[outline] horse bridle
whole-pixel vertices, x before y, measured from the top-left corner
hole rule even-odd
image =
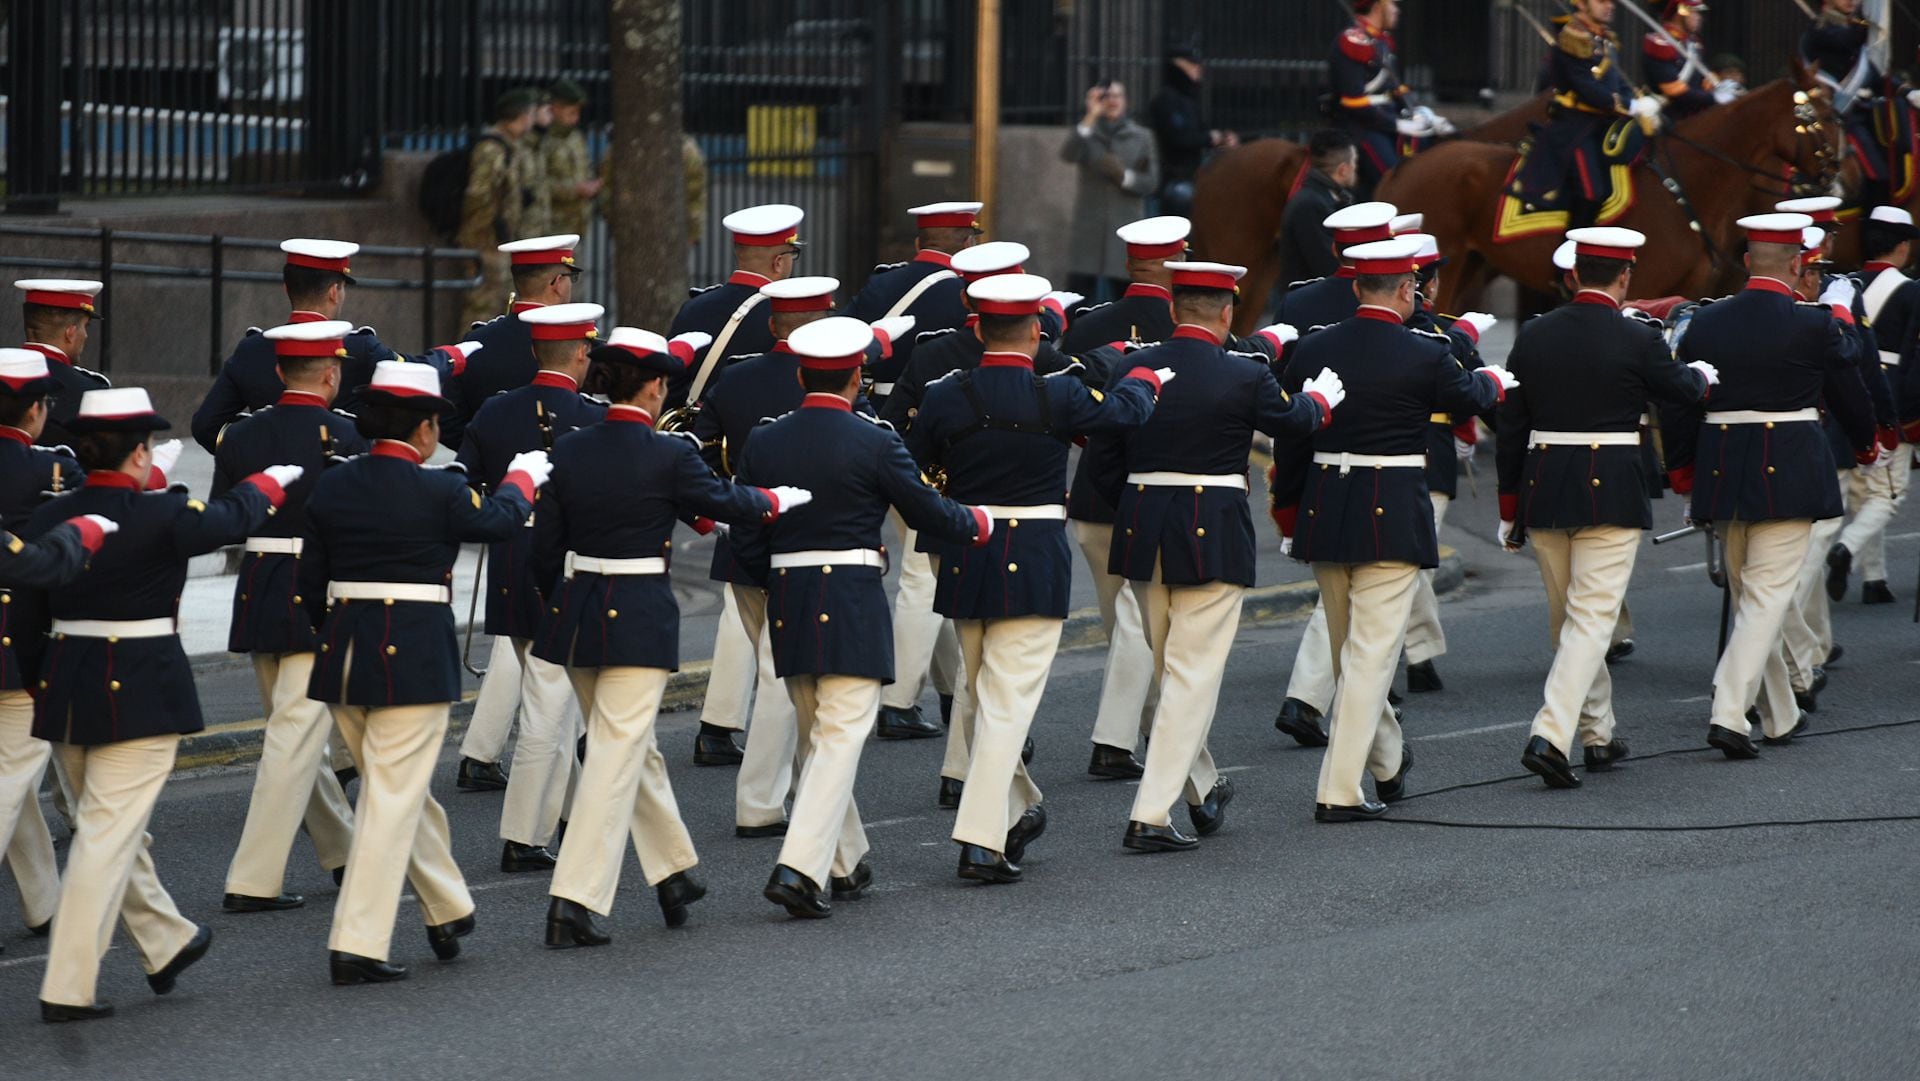
[[[1825,92],[1817,87],[1811,90],[1796,90],[1793,97],[1796,140],[1795,160],[1799,158],[1798,146],[1808,139],[1814,140],[1813,157],[1819,168],[1818,176],[1809,181],[1796,179],[1797,171],[1790,166],[1785,172],[1778,172],[1741,160],[1668,129],[1661,133],[1662,139],[1671,139],[1720,162],[1779,185],[1779,190],[1748,180],[1749,188],[1762,193],[1786,197],[1826,194],[1840,173],[1839,156],[1825,137],[1825,127],[1816,104],[1817,98]]]

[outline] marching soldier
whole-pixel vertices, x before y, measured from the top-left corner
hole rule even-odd
[[[1730,758],[1757,758],[1746,713],[1764,689],[1763,730],[1769,742],[1788,742],[1807,722],[1795,704],[1780,637],[1799,570],[1806,557],[1813,521],[1840,515],[1840,495],[1830,448],[1820,429],[1818,404],[1823,398],[1853,431],[1858,456],[1869,461],[1874,453],[1872,407],[1856,374],[1861,340],[1854,323],[1852,283],[1837,278],[1816,304],[1800,303],[1792,285],[1803,257],[1801,233],[1813,223],[1807,215],[1774,213],[1739,219],[1748,234],[1750,279],[1742,293],[1699,310],[1678,347],[1682,361],[1705,360],[1721,374],[1708,411],[1674,409],[1663,421],[1668,463],[1676,493],[1690,496],[1689,519],[1710,523],[1723,537],[1735,613],[1732,630],[1716,669],[1708,743]]]
[[[308,501],[309,530],[301,557],[299,590],[321,640],[308,695],[328,705],[361,771],[355,833],[329,939],[331,980],[338,985],[405,979],[409,970],[387,960],[403,878],[409,879],[422,908],[429,944],[437,958],[452,959],[475,926],[473,902],[451,851],[447,816],[427,789],[461,683],[448,581],[461,543],[505,541],[523,529],[536,490],[551,471],[543,450],[515,456],[490,496],[483,496],[457,471],[424,468],[422,462],[437,449],[438,416],[451,405],[440,393],[438,373],[426,365],[381,362],[365,392],[355,426],[371,444],[370,452],[330,470],[316,482]]]
[[[1614,0],[1570,0],[1571,9],[1548,55],[1547,68],[1552,94],[1547,124],[1534,136],[1532,148],[1519,168],[1514,185],[1515,194],[1531,199],[1564,191],[1570,221],[1574,226],[1591,225],[1601,206],[1592,193],[1606,191],[1602,139],[1620,120],[1633,119],[1650,131],[1658,123],[1664,100],[1652,95],[1637,95],[1621,64],[1619,39],[1610,28]]]
[[[100,961],[110,944],[116,919],[127,924],[155,995],[169,994],[180,974],[206,954],[212,933],[182,916],[155,874],[145,830],[155,802],[172,771],[180,736],[204,728],[191,667],[177,634],[176,609],[191,557],[243,539],[261,526],[302,471],[298,466],[272,466],[204,505],[180,492],[145,492],[152,463],[151,434],[170,428],[141,387],[86,391],[72,422],[78,459],[88,472],[83,487],[42,505],[28,520],[25,535],[38,538],[80,514],[97,514],[120,523],[122,537],[91,560],[81,577],[53,592],[28,592],[21,626],[12,632],[24,673],[37,682],[33,735],[54,744],[54,761],[75,801],[73,832],[40,995],[42,1020],[53,1022],[111,1017],[113,1007],[95,996]]]
[[[552,121],[540,138],[539,149],[544,159],[546,181],[549,187],[551,228],[583,235],[588,232],[590,209],[602,186],[601,180],[595,177],[590,152],[580,126],[587,97],[580,85],[569,78],[555,81],[549,91]]]
[[[502,678],[517,683],[521,715],[518,739],[501,812],[502,872],[550,870],[556,861],[546,847],[562,820],[575,777],[578,726],[565,669],[529,653],[543,618],[540,585],[531,566],[533,531],[530,526],[493,545],[488,554],[486,633],[509,642],[517,664],[488,672],[487,682]],[[523,453],[551,450],[558,437],[601,421],[606,409],[579,394],[603,307],[593,304],[571,303],[535,307],[517,317],[530,328],[533,355],[540,368],[529,385],[494,396],[479,409],[469,426],[458,459],[474,486],[495,493]]]
[[[1704,0],[1667,0],[1662,21],[1664,34],[1650,31],[1643,37],[1642,50],[1645,80],[1665,99],[1665,113],[1671,120],[1678,121],[1717,104],[1714,90],[1718,83],[1703,56],[1699,35],[1708,7]]]
[[[695,290],[674,317],[669,333],[675,336],[689,332],[707,333],[713,340],[694,365],[670,384],[666,408],[673,409],[698,400],[707,383],[732,357],[766,352],[773,344],[760,287],[791,276],[803,245],[797,230],[805,214],[799,207],[783,204],[767,204],[733,212],[722,219],[722,225],[732,237],[736,269],[725,282]]]
[[[257,328],[250,328],[228,357],[191,420],[193,440],[210,453],[215,453],[223,429],[245,414],[276,402],[284,389],[276,346]],[[340,320],[348,286],[355,284],[350,263],[361,246],[352,242],[301,238],[284,241],[279,247],[286,257],[282,272],[283,286],[292,309],[287,325]],[[404,359],[435,365],[444,379],[459,375],[480,344],[474,341],[436,347],[423,356],[401,356],[381,341],[371,326],[361,326],[345,334],[337,402],[344,409],[352,404],[356,392],[370,380],[375,364],[382,360]]]
[[[325,869],[343,875],[352,838],[351,808],[324,750],[333,724],[325,706],[307,696],[318,643],[302,606],[298,578],[306,524],[305,503],[314,481],[305,479],[288,488],[286,502],[258,533],[247,537],[235,588],[228,650],[250,656],[268,717],[245,826],[227,874],[223,907],[230,914],[301,908],[303,897],[282,892],[290,848],[303,824]],[[270,462],[301,465],[307,478],[318,479],[334,459],[364,453],[366,446],[349,417],[329,408],[341,388],[344,341],[353,328],[343,320],[295,323],[269,329],[260,338],[271,343],[278,357],[276,378],[286,385],[278,401],[223,431],[216,454],[212,494],[216,498]]]
[[[475,324],[499,314],[508,287],[509,261],[499,247],[514,237],[536,231],[524,220],[529,194],[523,187],[524,167],[517,162],[533,153],[529,138],[538,102],[533,90],[518,88],[503,92],[494,105],[493,124],[471,142],[468,152],[468,177],[455,244],[481,253],[481,284],[467,294],[461,322]]]
[[[1359,307],[1355,318],[1302,339],[1289,355],[1288,380],[1320,378],[1329,373],[1357,389],[1334,427],[1315,433],[1309,445],[1277,456],[1276,505],[1290,530],[1292,556],[1313,566],[1325,613],[1337,686],[1316,796],[1315,821],[1342,822],[1378,817],[1402,792],[1411,762],[1387,698],[1422,569],[1438,565],[1438,543],[1426,481],[1426,418],[1436,412],[1485,413],[1514,381],[1497,365],[1469,371],[1458,363],[1445,336],[1408,330],[1403,324],[1414,313],[1416,240],[1401,238],[1349,249]],[[1372,771],[1380,803],[1364,798],[1361,774]]]
[[[40,353],[49,361],[49,369],[56,383],[51,414],[38,442],[46,446],[61,446],[73,443],[72,422],[85,391],[110,387],[112,382],[104,375],[79,366],[94,321],[105,320],[95,301],[103,286],[99,281],[71,279],[28,279],[14,282],[23,295],[24,348]]]
[[[981,231],[977,216],[984,205],[978,201],[938,202],[908,209],[916,224],[916,253],[911,261],[876,266],[872,277],[846,308],[845,314],[869,323],[892,317],[911,316],[921,332],[960,327],[969,315],[962,301],[963,281],[949,266],[954,255],[975,244]],[[870,367],[868,374],[873,383],[867,395],[879,410],[911,357],[913,338],[899,342],[889,360]]]
[[[1581,785],[1568,759],[1577,734],[1588,773],[1609,770],[1628,750],[1627,740],[1617,736],[1606,658],[1640,543],[1640,533],[1653,524],[1645,471],[1641,460],[1639,419],[1651,398],[1682,408],[1703,399],[1718,375],[1704,360],[1681,367],[1656,329],[1620,314],[1643,233],[1617,228],[1574,229],[1576,291],[1571,302],[1522,326],[1508,361],[1518,385],[1508,393],[1498,412],[1499,538],[1509,551],[1531,541],[1548,597],[1549,630],[1556,652],[1521,763],[1556,789]]]
[[[581,776],[574,816],[553,877],[545,931],[548,948],[601,945],[611,940],[593,917],[611,911],[628,833],[669,926],[681,925],[706,888],[689,874],[698,858],[678,810],[652,728],[669,675],[679,664],[679,612],[668,574],[675,520],[690,513],[731,523],[767,521],[808,501],[803,489],[748,489],[713,476],[690,438],[655,433],[651,422],[664,401],[667,378],[693,358],[694,341],[669,342],[650,332],[620,326],[594,354],[587,383],[613,403],[602,422],[561,438],[554,448],[556,475],[537,513],[532,560],[549,605],[533,655],[566,671],[587,718],[589,753]]]
[[[1343,254],[1348,247],[1391,239],[1395,234],[1394,223],[1400,216],[1396,206],[1382,202],[1363,202],[1341,208],[1324,219],[1323,226],[1331,232],[1335,248],[1341,255],[1341,266],[1329,277],[1290,283],[1279,310],[1279,321],[1304,331],[1331,325],[1352,317],[1358,305],[1352,289],[1353,269]]]
[[[1225,663],[1238,625],[1244,591],[1253,584],[1255,556],[1251,520],[1246,507],[1248,455],[1253,433],[1296,437],[1326,425],[1343,393],[1337,376],[1314,381],[1303,395],[1288,398],[1269,368],[1280,341],[1271,330],[1248,339],[1258,352],[1232,355],[1225,348],[1243,267],[1201,262],[1171,262],[1174,332],[1166,342],[1131,355],[1133,366],[1172,369],[1180,385],[1167,389],[1146,424],[1121,438],[1101,437],[1090,444],[1092,480],[1116,503],[1116,521],[1129,524],[1114,533],[1108,570],[1128,578],[1143,613],[1162,688],[1143,773],[1123,841],[1129,850],[1162,851],[1193,848],[1199,842],[1171,823],[1171,805],[1183,796],[1196,832],[1203,837],[1220,829],[1234,787],[1217,773],[1207,743]]]
[[[986,512],[945,499],[923,481],[903,443],[886,425],[852,412],[873,332],[860,321],[839,316],[799,328],[787,342],[800,357],[802,382],[807,392],[799,409],[758,429],[738,467],[736,482],[764,486],[791,484],[813,492],[813,509],[765,526],[747,525],[732,531],[736,551],[767,587],[775,663],[795,705],[805,761],[777,865],[763,893],[797,918],[823,918],[832,914],[830,901],[856,899],[872,882],[866,841],[853,800],[853,783],[862,747],[877,715],[881,686],[895,675],[888,607],[882,584],[881,528],[888,505],[898,507],[908,526],[946,542],[986,544],[994,524]]]
[[[956,622],[972,709],[964,720],[970,753],[953,839],[962,845],[958,874],[963,879],[992,883],[1019,881],[1024,852],[1046,827],[1046,808],[1021,759],[1068,611],[1072,564],[1063,527],[1068,511],[1061,499],[1068,447],[1078,437],[1126,432],[1145,421],[1172,369],[1133,368],[1104,396],[1065,374],[1044,378],[1035,374],[1033,359],[1041,344],[1039,316],[1051,285],[1042,277],[1013,273],[985,278],[968,286],[985,350],[978,368],[949,375],[932,383],[905,439],[923,473],[949,476],[947,491],[990,514],[1003,541],[978,552],[957,544],[925,541],[939,574],[933,609]]]

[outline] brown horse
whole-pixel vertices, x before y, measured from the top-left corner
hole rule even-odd
[[[1769,84],[1733,102],[1682,121],[1653,147],[1693,207],[1702,231],[1697,236],[1686,212],[1644,158],[1635,168],[1636,202],[1616,223],[1648,235],[1633,279],[1633,296],[1700,295],[1718,278],[1723,286],[1737,279],[1743,242],[1734,221],[1792,193],[1811,194],[1829,191],[1838,172],[1840,127],[1833,116],[1830,97],[1814,80],[1812,70],[1796,63],[1795,76]],[[1503,274],[1526,288],[1550,294],[1557,276],[1550,257],[1563,237],[1549,232],[1496,245],[1492,240],[1503,187],[1515,157],[1511,149],[1456,141],[1410,159],[1385,179],[1379,196],[1407,211],[1425,213],[1425,227],[1450,257],[1440,276],[1435,303],[1449,312],[1494,274]]]
[[[1281,270],[1277,250],[1285,208],[1308,166],[1306,148],[1284,139],[1263,139],[1214,155],[1197,175],[1193,215],[1193,245],[1195,257],[1249,267],[1240,291],[1249,301],[1236,312],[1235,331],[1246,334],[1257,326],[1267,296],[1276,284]],[[1512,144],[1524,135],[1529,124],[1545,119],[1548,96],[1543,94],[1472,129],[1465,130],[1456,138]]]

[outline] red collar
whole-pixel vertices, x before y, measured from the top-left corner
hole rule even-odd
[[[978,314],[969,314],[964,323],[965,328],[971,329],[977,326],[979,319]]]
[[[539,370],[531,382],[532,386],[549,387],[578,391],[580,385],[572,377],[560,372],[552,370]]]
[[[823,393],[807,393],[804,397],[800,407],[805,408],[837,410],[850,413],[852,409],[851,403],[839,395]]]
[[[1356,310],[1355,317],[1386,323],[1397,326],[1403,325],[1404,321],[1400,315],[1391,309],[1373,305],[1362,304]]]
[[[950,268],[952,255],[933,249],[921,249],[915,255],[913,261],[923,263],[931,263],[943,268]]]
[[[1127,298],[1140,297],[1150,297],[1164,300],[1170,303],[1172,298],[1170,289],[1159,285],[1148,283],[1133,283],[1128,285],[1123,295]]]
[[[1358,272],[1356,268],[1348,264],[1343,264],[1335,272],[1334,277],[1338,279],[1354,279],[1358,277]]]
[[[1023,368],[1031,370],[1034,363],[1034,358],[1018,353],[999,351],[990,351],[983,354],[980,363],[981,367]]]
[[[118,488],[135,491],[140,491],[143,487],[131,477],[117,470],[103,470],[89,472],[84,483],[86,487]]]
[[[636,406],[621,404],[617,404],[610,407],[605,418],[608,423],[625,423],[642,424],[650,427],[655,419],[647,411]]]
[[[295,310],[290,313],[288,323],[293,324],[327,321],[331,318],[321,313],[305,310]]]
[[[398,459],[417,465],[422,464],[423,458],[411,444],[396,440],[386,439],[379,439],[374,441],[370,452],[372,456]]]
[[[1875,260],[1866,262],[1863,267],[1864,272],[1876,275],[1889,270],[1900,271],[1899,267],[1887,262]]]
[[[1572,303],[1611,307],[1616,311],[1621,308],[1621,304],[1610,295],[1599,290],[1584,288],[1576,293],[1572,299]]]
[[[309,392],[287,389],[282,394],[275,404],[286,406],[309,406],[323,408],[328,408],[328,402],[322,396]]]
[[[1172,337],[1176,339],[1188,339],[1204,341],[1217,346],[1222,344],[1221,339],[1212,332],[1203,327],[1191,324],[1179,324],[1174,331]]]
[[[33,438],[23,430],[8,426],[0,426],[0,440],[10,440],[30,447],[33,443]]]
[[[40,353],[47,358],[71,366],[73,362],[64,351],[56,347],[39,343],[28,342],[22,347]]]
[[[771,352],[778,354],[792,354],[793,351],[786,339],[782,339],[774,344]]]
[[[726,281],[730,284],[750,286],[757,289],[771,283],[772,279],[754,272],[742,270],[735,270]]]
[[[518,314],[525,311],[544,306],[544,304],[537,302],[515,301],[510,306],[510,314]]]
[[[1785,282],[1771,277],[1755,276],[1749,278],[1744,291],[1760,291],[1778,294],[1792,298],[1798,298],[1798,292]]]

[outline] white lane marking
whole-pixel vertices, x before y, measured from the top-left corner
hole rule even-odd
[[[0,969],[8,968],[28,964],[45,962],[47,955],[42,953],[32,955],[0,960]]]
[[[1665,569],[1670,573],[1689,573],[1707,568],[1707,563],[1703,561],[1669,567]]]
[[[904,816],[863,823],[866,829],[880,828],[923,820],[925,816]]]
[[[1670,702],[1674,704],[1687,704],[1703,702],[1710,702],[1713,696],[1710,694],[1703,694],[1682,698],[1671,699]]]
[[[1414,741],[1434,741],[1467,737],[1477,735],[1528,727],[1533,723],[1529,720],[1504,723],[1448,732],[1436,733],[1410,737]]]

